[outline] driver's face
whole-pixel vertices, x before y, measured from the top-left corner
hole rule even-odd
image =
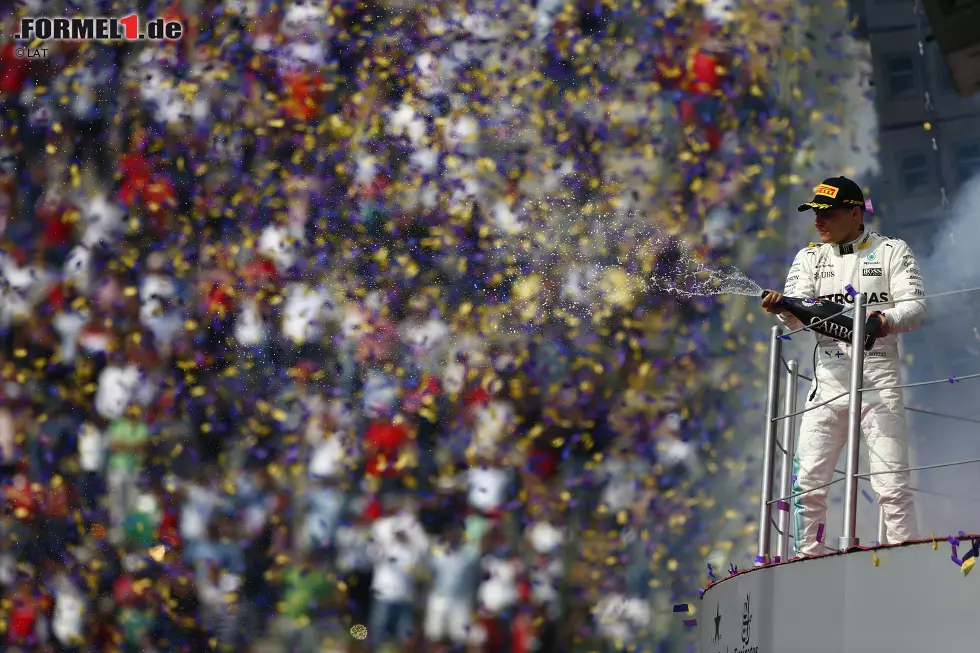
[[[860,221],[860,213],[858,209],[840,208],[816,209],[814,223],[822,243],[845,243],[858,228]]]

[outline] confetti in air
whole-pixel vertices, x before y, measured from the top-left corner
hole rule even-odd
[[[368,635],[368,630],[365,625],[357,624],[352,627],[350,631],[352,637],[357,640],[365,640]]]
[[[329,628],[325,640],[370,648],[368,629],[370,587],[336,579],[331,556],[369,574],[383,547],[412,560],[434,558],[444,536],[480,543],[477,565],[494,571],[474,592],[504,615],[528,578],[532,595],[597,609],[602,618],[577,620],[569,639],[650,653],[670,631],[650,605],[673,605],[685,627],[696,628],[700,604],[685,603],[684,589],[747,565],[745,482],[755,476],[757,379],[764,378],[765,357],[745,356],[766,333],[765,315],[741,296],[762,294],[746,272],[786,268],[779,258],[790,197],[811,188],[808,167],[830,167],[813,142],[847,151],[853,103],[834,113],[853,61],[840,55],[831,67],[840,79],[816,79],[804,64],[790,103],[774,72],[785,62],[817,60],[822,42],[789,41],[810,31],[810,16],[758,3],[582,2],[494,0],[455,2],[286,0],[168,1],[148,3],[150,14],[178,17],[188,29],[181,40],[120,49],[93,42],[58,45],[41,68],[8,60],[0,118],[0,432],[0,466],[17,536],[48,523],[36,547],[15,543],[7,551],[36,576],[35,595],[58,596],[57,612],[105,610],[119,619],[127,648],[188,646],[165,639],[188,632],[220,651],[279,637],[278,623]],[[48,1],[0,1],[0,48],[9,59],[12,16],[41,16]],[[404,491],[423,525],[385,544],[388,514],[413,511],[387,502]],[[124,2],[70,0],[69,13],[114,13]],[[473,624],[473,639],[497,637]]]

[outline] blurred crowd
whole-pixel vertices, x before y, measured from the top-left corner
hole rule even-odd
[[[784,125],[768,82],[783,17],[775,6],[536,0],[239,0],[128,4],[31,0],[19,10],[25,15],[140,13],[183,21],[188,31],[181,41],[149,44],[59,42],[44,60],[20,59],[9,36],[17,12],[5,15],[0,57],[0,466],[4,509],[0,524],[0,627],[4,650],[72,652],[450,650],[509,652],[652,649],[670,644],[663,606],[685,598],[659,572],[673,573],[697,540],[698,502],[730,422],[725,396],[745,364],[720,329],[718,300],[650,292],[646,279],[678,274],[690,257],[723,265],[738,241],[770,222]]]

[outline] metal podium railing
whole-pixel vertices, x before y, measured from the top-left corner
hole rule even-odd
[[[859,481],[878,474],[891,474],[980,462],[975,459],[862,474],[858,473],[860,445],[861,408],[865,392],[916,387],[979,378],[979,373],[930,381],[878,387],[863,387],[865,351],[864,345],[868,307],[920,301],[938,297],[980,291],[980,287],[886,302],[868,304],[866,292],[855,294],[853,306],[805,327],[784,334],[781,326],[773,326],[770,341],[765,433],[756,567],[786,560],[796,542],[795,521],[791,515],[791,501],[798,497],[844,481],[845,487],[843,535],[839,538],[839,550],[845,551],[860,545],[857,535],[857,503]],[[849,391],[797,411],[798,379],[813,380],[800,374],[797,361],[786,361],[782,355],[782,342],[793,334],[810,330],[820,323],[852,311],[854,320],[851,345],[851,370]],[[828,404],[848,396],[848,427],[845,470],[835,470],[840,476],[822,484],[793,493],[796,416]],[[909,411],[980,424],[978,419],[948,415],[922,409],[907,407]],[[777,448],[781,463],[777,498],[773,498],[775,458]],[[885,543],[884,511],[879,507],[877,534],[879,543]],[[784,413],[779,416],[780,378],[783,368],[785,373]],[[770,555],[773,526],[778,533],[775,559]],[[775,504],[779,514],[778,523],[774,523],[772,508]],[[777,437],[778,422],[783,422],[782,437]],[[911,491],[924,491],[910,486]]]

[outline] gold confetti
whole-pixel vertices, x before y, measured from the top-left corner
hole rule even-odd
[[[357,640],[362,641],[366,639],[368,635],[368,630],[365,626],[360,624],[356,624],[351,628],[350,633],[353,638]]]
[[[964,576],[969,575],[975,565],[976,561],[976,557],[972,557],[963,561],[961,568]]]

